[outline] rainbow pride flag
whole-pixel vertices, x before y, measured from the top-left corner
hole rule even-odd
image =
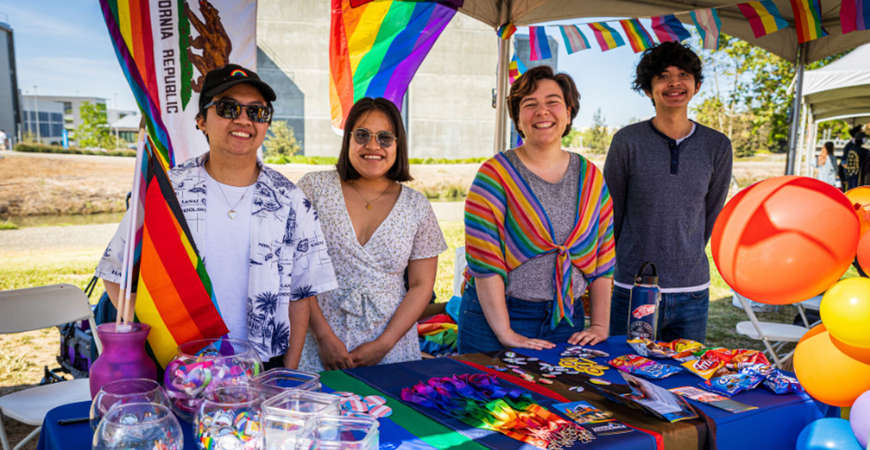
[[[516,26],[511,23],[507,23],[500,26],[497,30],[497,34],[501,39],[506,40],[510,38],[517,30]]]
[[[842,0],[840,12],[841,29],[843,34],[859,30],[865,30],[870,29],[870,0]]]
[[[339,130],[343,128],[345,119],[354,102],[364,97],[385,97],[400,107],[407,88],[416,71],[444,29],[456,13],[456,1],[449,3],[422,1],[418,2],[393,0],[371,1],[332,0],[329,53],[330,63],[330,106],[332,125]]]
[[[715,9],[708,8],[692,11],[690,15],[702,40],[703,48],[713,50],[718,49],[721,24],[718,14]]]
[[[662,16],[652,17],[652,25],[654,33],[660,42],[674,41],[679,42],[690,38],[691,34],[674,15],[666,15]]]
[[[588,23],[588,25],[593,32],[596,39],[602,51],[606,51],[624,45],[625,43],[621,35],[614,29],[603,22]]]
[[[563,38],[565,47],[568,54],[571,54],[581,50],[589,49],[590,45],[587,39],[576,25],[560,25],[558,27]]]
[[[819,0],[790,0],[795,20],[795,27],[797,31],[798,42],[802,43],[817,39],[829,35],[822,26],[821,21],[821,13]]]
[[[144,204],[144,223],[141,235],[141,252],[135,309],[137,319],[152,326],[147,341],[157,361],[164,367],[173,357],[178,345],[192,340],[224,336],[228,330],[221,317],[210,279],[200,258],[178,202],[167,175],[156,161],[156,154],[148,146],[149,159]]]
[[[655,45],[655,41],[641,24],[638,19],[619,20],[632,48],[635,53],[641,52]]]
[[[742,14],[749,22],[755,37],[758,38],[782,29],[788,27],[789,23],[782,17],[775,3],[771,0],[762,0],[743,3],[737,5]]]
[[[515,53],[510,61],[509,68],[509,81],[511,84],[524,73],[525,73],[527,69],[525,65],[519,60],[517,55]]]
[[[548,59],[552,57],[545,28],[544,26],[530,26],[529,29],[530,61],[534,61],[544,59]]]

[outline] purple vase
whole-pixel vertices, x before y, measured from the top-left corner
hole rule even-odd
[[[157,367],[145,350],[145,341],[150,329],[150,325],[139,323],[128,324],[133,328],[128,332],[117,332],[115,323],[107,323],[97,326],[97,332],[103,346],[102,351],[98,358],[94,361],[89,370],[90,393],[92,398],[97,394],[103,385],[119,379],[136,378],[145,378],[157,380]]]

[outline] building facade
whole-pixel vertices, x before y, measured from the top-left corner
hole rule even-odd
[[[420,158],[463,158],[492,155],[495,118],[493,102],[497,65],[497,35],[486,25],[458,12],[446,28],[418,70],[409,88],[403,111],[407,118],[410,156]],[[285,120],[292,127],[305,155],[337,156],[341,146],[340,135],[331,127],[329,100],[329,50],[330,2],[298,0],[259,0],[258,5],[258,73],[275,88],[278,97],[274,120]]]
[[[6,134],[10,146],[14,145],[18,131],[20,108],[18,96],[17,73],[14,48],[14,34],[10,25],[0,20],[0,129]]]
[[[42,95],[21,95],[21,107],[22,111],[21,130],[22,136],[27,135],[40,143],[52,145],[62,145],[64,140],[64,132],[70,137],[74,136],[74,131],[82,122],[80,111],[82,104],[86,103],[106,105],[106,99],[98,97]],[[74,140],[70,139],[68,145],[74,145]]]

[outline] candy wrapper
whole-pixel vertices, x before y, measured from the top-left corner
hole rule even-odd
[[[681,371],[679,367],[664,364],[656,362],[644,357],[635,355],[624,355],[608,361],[610,365],[624,372],[643,376],[648,378],[657,379],[665,378]]]
[[[723,368],[731,360],[731,352],[723,348],[713,348],[705,351],[700,358],[683,362],[681,365],[688,370],[706,380],[716,376],[718,371]]]
[[[745,390],[750,390],[756,388],[765,378],[759,375],[745,372],[740,373],[723,375],[710,379],[699,384],[702,388],[730,397]]]
[[[756,350],[738,349],[731,352],[731,359],[726,365],[727,369],[739,371],[744,368],[756,365],[770,366],[770,362],[763,353]]]
[[[798,393],[804,391],[798,380],[793,377],[786,375],[777,369],[771,369],[762,384],[771,391],[776,394]]]
[[[703,347],[701,343],[687,339],[679,339],[669,342],[655,342],[648,339],[640,338],[636,339],[631,339],[627,340],[628,345],[638,354],[642,356],[656,358],[672,358],[682,361],[693,356],[693,353]]]

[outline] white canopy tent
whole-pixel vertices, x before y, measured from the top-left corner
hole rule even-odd
[[[691,0],[465,0],[459,11],[490,25],[495,29],[502,24],[526,25],[550,21],[596,17],[646,17],[674,13],[683,23],[691,23],[688,13],[694,10],[706,8],[717,8],[722,24],[722,31],[765,49],[779,56],[796,62],[798,91],[795,97],[793,108],[793,117],[799,117],[803,69],[805,64],[855,47],[863,43],[870,42],[870,30],[853,32],[845,35],[841,33],[839,16],[840,0],[821,0],[821,20],[830,35],[804,44],[798,44],[796,30],[792,27],[756,39],[750,26],[737,7],[738,1]],[[499,40],[499,61],[497,91],[495,151],[503,150],[506,142],[505,99],[507,88],[509,48],[509,41]],[[793,120],[789,142],[789,155],[786,173],[793,173],[799,120]],[[794,17],[789,0],[774,0],[782,16],[793,25]]]
[[[870,44],[865,44],[858,47],[840,59],[824,67],[806,72],[803,84],[803,101],[805,116],[804,124],[805,128],[801,169],[798,173],[809,173],[809,163],[815,152],[816,135],[818,124],[826,120],[845,119],[856,124],[870,121]]]

